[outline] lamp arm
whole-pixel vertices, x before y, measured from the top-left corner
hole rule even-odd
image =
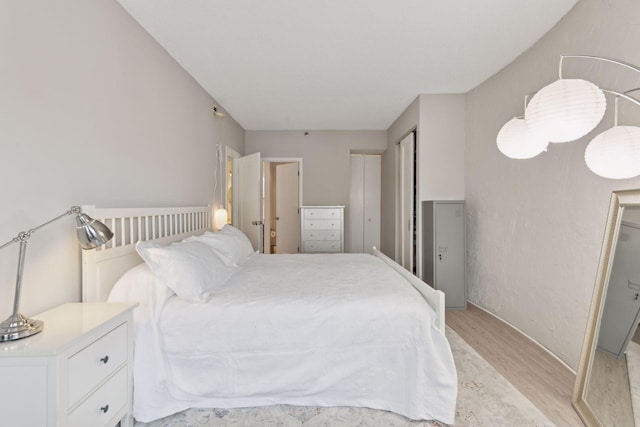
[[[68,215],[76,214],[76,233],[80,244],[83,249],[93,249],[104,244],[113,237],[113,233],[107,226],[83,213],[80,207],[74,206],[67,211],[35,227],[20,233],[15,238],[0,246],[1,249],[13,243],[20,244],[14,301],[13,314],[0,324],[0,342],[8,341],[27,337],[38,333],[43,330],[44,323],[39,320],[29,319],[18,313],[27,244],[30,237],[35,231]]]
[[[81,212],[81,208],[77,206],[73,206],[68,211],[49,220],[44,223],[37,226],[26,231],[21,232],[14,238],[0,247],[1,249],[13,243],[20,243],[18,264],[16,282],[16,288],[14,298],[13,317],[18,315],[21,290],[21,286],[24,267],[26,249],[28,240],[32,233],[66,216],[74,214],[78,214]]]
[[[640,100],[627,95],[628,93],[640,90],[640,88],[636,88],[626,91],[622,93],[612,90],[606,89],[601,89],[602,91],[611,94],[615,95],[614,110],[614,126],[618,126],[618,101],[620,97],[631,102],[640,107]]]
[[[26,242],[30,237],[32,233],[68,215],[77,214],[81,213],[81,208],[78,206],[72,206],[69,210],[62,214],[54,218],[49,220],[44,223],[32,228],[27,231],[20,232],[18,235],[9,241],[2,245],[0,245],[0,250],[7,246],[13,243]]]
[[[559,78],[561,79],[563,78],[562,74],[563,60],[566,58],[576,58],[591,59],[611,63],[622,66],[637,72],[640,73],[640,68],[634,65],[621,61],[615,59],[596,56],[590,55],[561,55],[559,65]]]
[[[640,100],[639,100],[628,95],[626,94],[628,93],[637,90],[639,90],[640,88],[627,91],[623,93],[619,92],[613,90],[600,88],[603,92],[615,95],[617,97],[625,99],[637,105],[638,106],[640,106]]]

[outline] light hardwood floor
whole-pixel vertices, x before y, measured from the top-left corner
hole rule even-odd
[[[634,420],[626,356],[619,359],[597,348],[595,353],[586,399],[603,424],[609,426],[634,426]]]
[[[584,426],[571,405],[571,400],[575,376],[570,370],[547,352],[518,331],[472,304],[468,304],[467,310],[446,310],[446,323],[552,421],[558,426],[563,427]]]

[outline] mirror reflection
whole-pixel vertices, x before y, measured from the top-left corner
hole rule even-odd
[[[585,399],[602,425],[633,426],[640,426],[640,331],[638,327],[640,320],[640,206],[625,206],[623,210],[615,244],[612,248],[613,254],[608,282],[605,289],[604,302],[593,360]]]

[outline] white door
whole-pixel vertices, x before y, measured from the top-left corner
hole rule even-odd
[[[381,181],[381,155],[351,155],[351,180],[349,214],[349,237],[350,247],[349,252],[356,253],[370,252],[374,246],[380,247],[380,203]]]
[[[262,252],[262,221],[261,198],[261,168],[260,153],[255,153],[238,159],[238,188],[237,197],[234,191],[234,195],[238,200],[238,228],[246,234],[255,249]]]
[[[377,155],[367,155],[365,158],[364,183],[365,187],[364,194],[364,245],[364,251],[370,253],[374,246],[380,249],[380,221],[381,199],[381,156]]]
[[[621,358],[629,341],[637,327],[640,314],[640,265],[638,261],[638,253],[640,253],[640,228],[631,225],[621,224],[607,291],[598,340],[598,348]]]
[[[298,166],[298,162],[276,165],[276,253],[285,254],[298,253],[299,243],[300,224],[299,219],[299,164]]]
[[[414,253],[415,236],[414,205],[414,194],[415,190],[414,177],[414,157],[415,145],[414,134],[410,133],[400,142],[399,149],[399,217],[397,233],[399,240],[399,261],[402,266],[411,272],[415,272]]]
[[[351,155],[351,180],[350,193],[349,216],[349,239],[350,247],[349,252],[354,253],[364,253],[364,225],[363,221],[364,217],[364,155]]]

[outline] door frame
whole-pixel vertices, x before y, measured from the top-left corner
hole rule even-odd
[[[265,157],[261,159],[262,165],[266,163],[298,163],[299,177],[298,176],[299,188],[298,200],[299,206],[304,206],[303,199],[303,158],[299,157]],[[263,221],[266,225],[270,219],[270,212],[267,212],[266,207],[270,205],[270,200],[268,204],[264,199],[266,193],[263,191]],[[263,173],[262,177],[263,185],[264,187],[264,173],[265,167],[263,167]],[[264,227],[263,233],[267,234],[267,227]],[[264,242],[268,240],[263,239],[263,246],[265,246]]]
[[[228,209],[228,201],[227,190],[229,186],[228,176],[231,172],[231,183],[232,195],[233,193],[233,188],[238,189],[238,172],[237,159],[242,157],[239,153],[228,146],[225,145],[224,163],[225,167],[225,176],[222,184],[224,189],[223,193],[222,202],[225,209]],[[238,224],[238,203],[237,197],[232,197],[232,205],[231,209],[232,215],[232,225],[237,226]],[[232,161],[232,167],[229,171],[228,163],[230,157]]]
[[[419,158],[418,153],[419,147],[417,126],[403,135],[395,142],[395,153],[396,157],[395,162],[396,169],[395,184],[395,261],[402,265],[402,235],[404,228],[404,223],[402,215],[403,208],[402,203],[401,185],[403,177],[402,174],[401,143],[408,135],[413,134],[413,225],[414,241],[412,242],[413,248],[413,271],[410,272],[418,277],[422,277],[422,263],[421,256],[422,252],[421,243],[421,219],[420,204],[418,200],[419,196],[418,162]]]

